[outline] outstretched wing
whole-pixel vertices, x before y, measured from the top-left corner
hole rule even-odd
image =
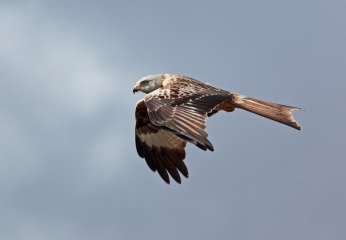
[[[183,176],[188,177],[188,171],[183,161],[185,157],[185,151],[186,141],[177,136],[169,130],[153,125],[150,120],[147,112],[147,108],[142,100],[136,107],[136,128],[135,132],[136,136],[136,146],[139,156],[145,159],[149,167],[154,171],[158,171],[159,174],[165,182],[169,183],[170,181],[169,174],[176,182],[181,183],[180,172]]]
[[[215,107],[224,101],[231,98],[231,94],[226,91],[212,87],[196,80],[183,76],[175,75],[165,81],[163,87],[154,91],[146,96],[144,100],[147,107],[150,120],[153,125],[165,127],[176,133],[180,137],[194,144],[204,150],[208,149],[213,151],[213,147],[208,139],[208,135],[206,131],[206,122],[207,114],[213,111]]]

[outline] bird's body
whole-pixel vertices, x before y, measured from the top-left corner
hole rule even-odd
[[[135,115],[136,117],[136,146],[139,156],[145,159],[148,165],[153,171],[157,171],[164,180],[168,183],[171,181],[169,175],[179,183],[181,182],[180,173],[186,177],[188,176],[188,171],[186,166],[183,161],[185,158],[185,146],[188,141],[203,150],[214,150],[213,146],[208,139],[208,135],[206,131],[206,119],[221,110],[228,112],[232,111],[236,108],[240,108],[260,115],[282,123],[300,130],[300,127],[293,117],[292,112],[298,108],[277,104],[243,96],[239,94],[226,91],[212,86],[186,76],[174,74],[158,74],[156,75],[150,75],[141,79],[135,86],[133,92],[140,91],[147,93],[145,97],[137,103]]]

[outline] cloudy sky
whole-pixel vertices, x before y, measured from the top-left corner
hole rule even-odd
[[[111,239],[293,239],[346,239],[346,234],[345,141],[346,103],[346,5],[345,1],[325,1],[303,0],[281,1],[270,0],[258,1],[162,1],[2,1],[0,8],[0,239],[12,240]],[[163,72],[182,73],[223,88],[286,104],[301,106],[306,110],[296,114],[304,129],[300,132],[241,111],[230,114],[221,113],[208,121],[208,130],[216,152],[203,152],[189,145],[187,162],[191,176],[181,184],[166,185],[137,155],[134,144],[134,105],[142,96],[132,94],[131,88],[134,82],[145,74]]]

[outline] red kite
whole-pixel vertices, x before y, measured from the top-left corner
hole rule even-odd
[[[253,98],[248,97],[235,93],[216,88],[212,86],[186,76],[173,74],[158,74],[146,76],[136,83],[133,89],[134,93],[138,91],[146,93],[145,97],[137,103],[135,113],[136,121],[135,134],[137,151],[140,157],[145,159],[148,165],[153,171],[157,171],[162,178],[166,183],[170,183],[170,175],[176,182],[181,183],[181,179],[180,174],[188,178],[188,170],[183,160],[185,159],[185,146],[188,141],[203,150],[214,150],[213,146],[208,139],[208,135],[206,129],[206,119],[221,110],[231,112],[238,108],[251,112],[300,130],[300,126],[293,116],[292,112],[301,108],[278,104]]]

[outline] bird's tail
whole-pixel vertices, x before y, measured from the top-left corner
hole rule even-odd
[[[300,131],[301,127],[297,121],[295,120],[292,112],[296,110],[302,110],[301,108],[283,105],[257,99],[244,96],[237,94],[233,94],[233,101],[236,107],[259,115],[267,118],[281,123],[289,126]]]

